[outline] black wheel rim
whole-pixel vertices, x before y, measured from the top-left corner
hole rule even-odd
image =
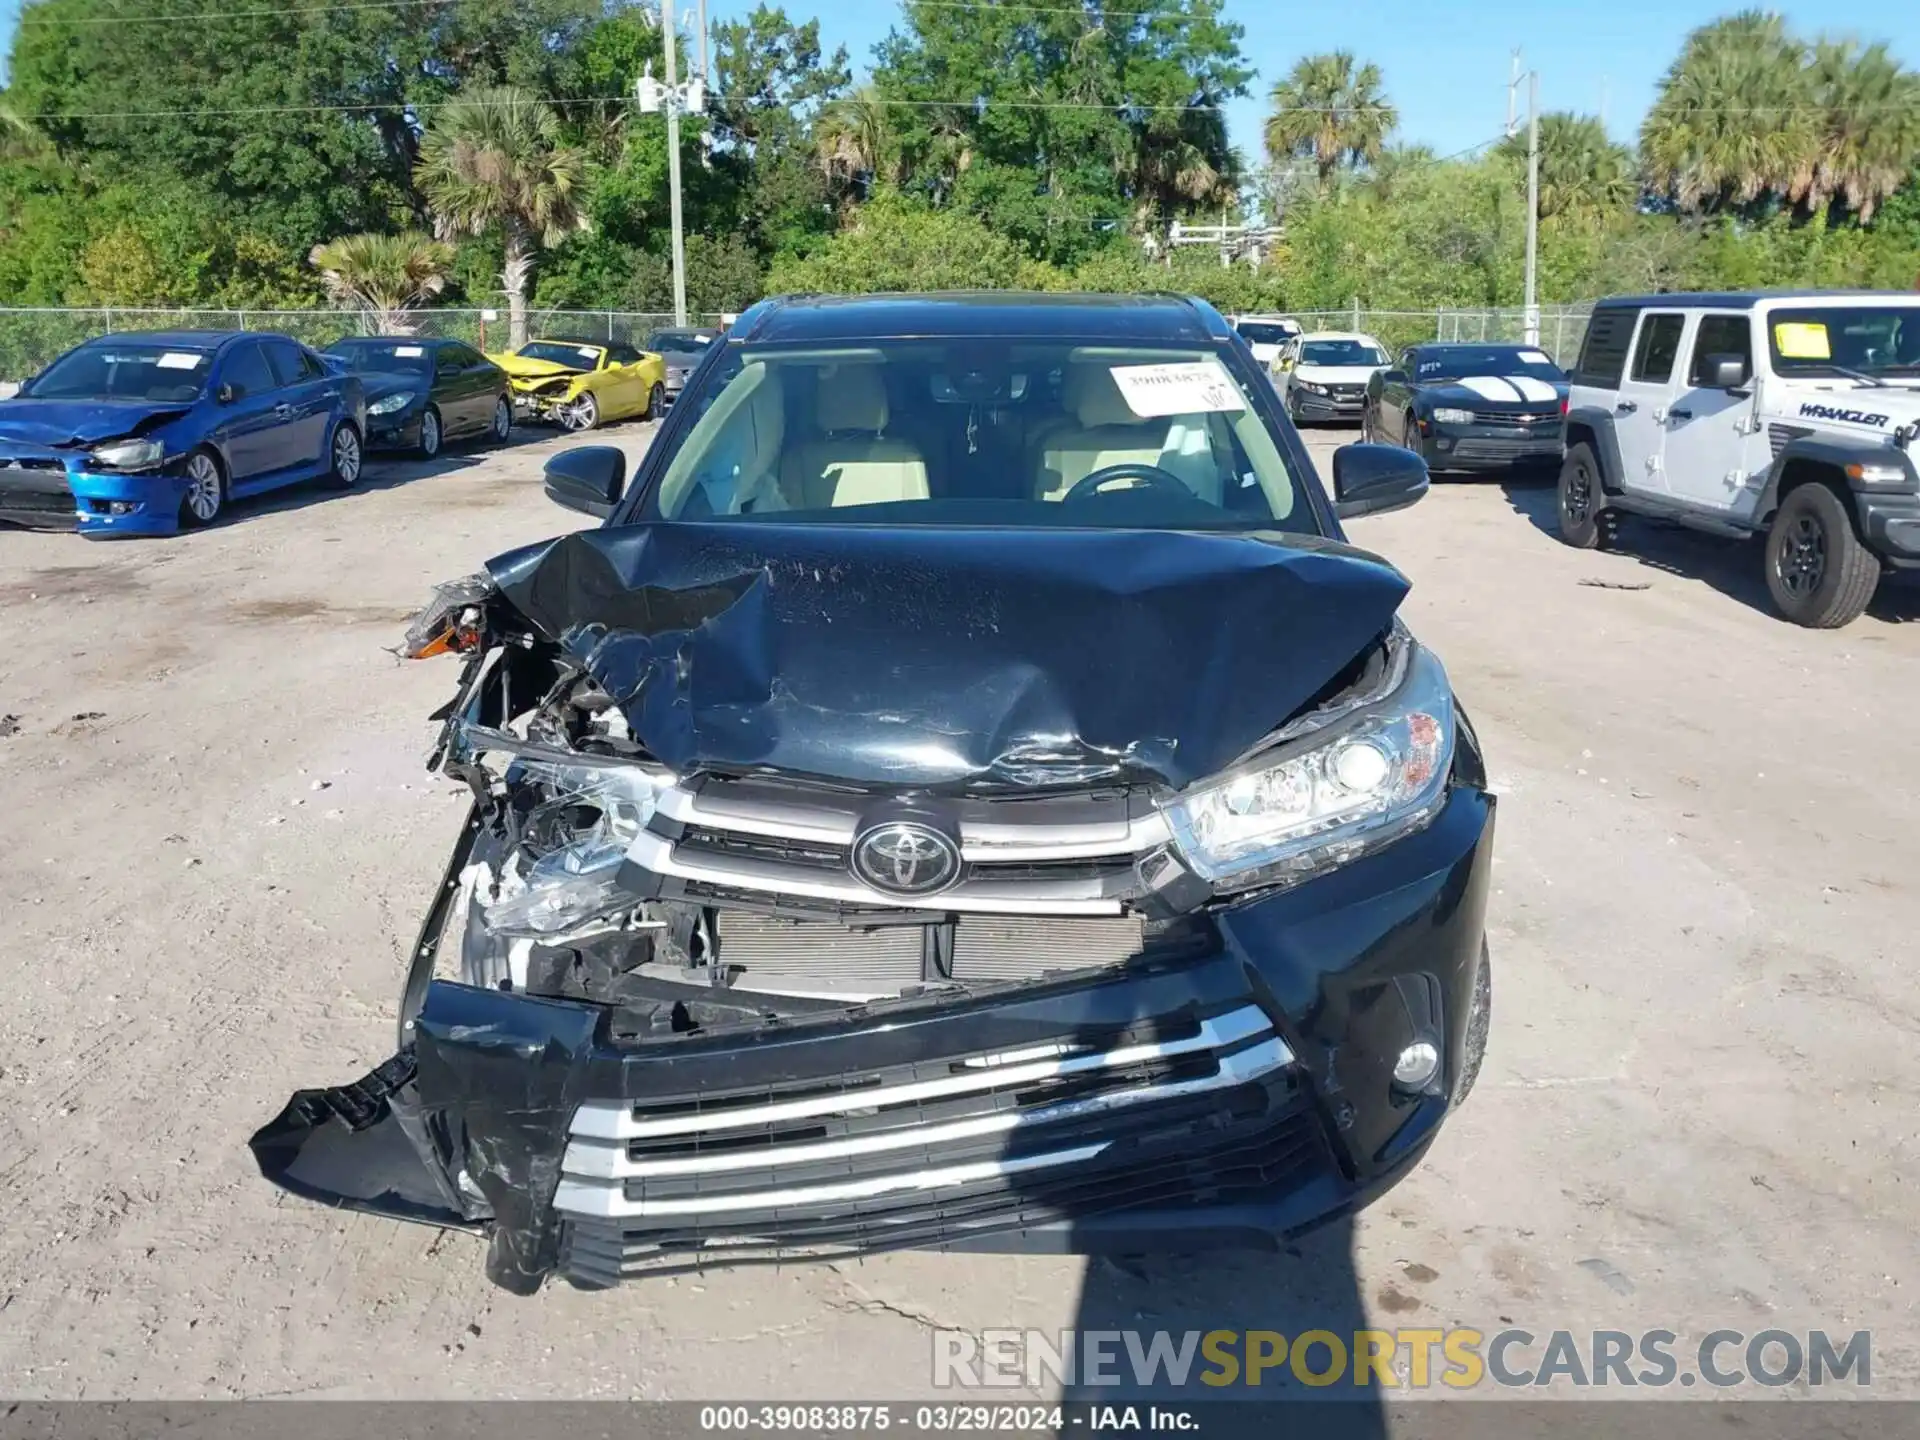
[[[1562,499],[1563,511],[1570,524],[1577,526],[1584,524],[1588,518],[1591,508],[1591,481],[1584,468],[1576,467],[1569,474]]]
[[[1776,575],[1783,591],[1797,598],[1811,597],[1818,589],[1824,577],[1826,562],[1825,529],[1816,515],[1801,512],[1784,529],[1777,545],[1774,562]]]

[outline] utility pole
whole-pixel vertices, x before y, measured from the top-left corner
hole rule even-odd
[[[1528,151],[1528,191],[1524,291],[1524,342],[1531,346],[1538,346],[1540,334],[1540,315],[1537,299],[1537,256],[1539,209],[1539,99],[1538,72],[1529,72]]]
[[[1522,51],[1516,47],[1510,54],[1510,78],[1507,90],[1507,108],[1505,130],[1505,135],[1510,138],[1516,134],[1517,93],[1521,79]]]
[[[675,323],[681,327],[687,324],[683,206],[679,124],[681,113],[704,114],[706,90],[705,75],[693,77],[683,86],[677,80],[677,36],[674,24],[673,0],[661,0],[666,78],[664,84],[652,77],[650,61],[634,90],[641,113],[666,112],[670,195],[671,246]]]
[[[706,0],[697,0],[697,14],[699,29],[699,78],[710,85],[711,81],[709,66],[707,5]]]

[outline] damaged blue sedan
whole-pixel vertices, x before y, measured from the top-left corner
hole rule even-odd
[[[318,478],[351,487],[361,476],[366,403],[360,379],[332,372],[313,351],[284,335],[183,331],[119,334],[88,341],[65,354],[0,406],[0,521],[31,528],[75,530],[96,537],[159,535],[213,522],[231,500]]]

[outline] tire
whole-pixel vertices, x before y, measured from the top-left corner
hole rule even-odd
[[[1564,543],[1574,548],[1586,550],[1612,548],[1613,528],[1603,505],[1599,466],[1590,446],[1582,441],[1569,448],[1562,465],[1557,488],[1557,509],[1559,534]]]
[[[1860,539],[1845,505],[1834,492],[1816,481],[1794,488],[1777,510],[1766,538],[1766,583],[1776,606],[1787,620],[1808,628],[1833,629],[1852,623],[1865,609],[1877,588],[1882,567]]]
[[[338,488],[351,488],[357,484],[363,470],[364,458],[359,432],[350,422],[342,421],[336,427],[329,442],[330,464],[327,477]]]
[[[591,392],[587,392],[561,410],[561,425],[569,431],[583,432],[595,429],[600,424],[600,412],[597,399]]]
[[[1477,969],[1467,1028],[1463,1043],[1462,1066],[1453,1090],[1452,1105],[1457,1106],[1465,1101],[1476,1083],[1484,1057],[1490,1031],[1491,1003],[1490,950],[1484,937]]]
[[[665,395],[664,386],[656,383],[650,388],[647,407],[642,418],[649,422],[656,421],[664,414],[665,404]]]
[[[496,443],[503,443],[509,438],[512,426],[513,414],[510,398],[503,394],[497,397],[489,429],[489,436]]]
[[[182,527],[195,528],[211,525],[223,510],[227,499],[228,485],[226,471],[217,453],[208,448],[203,447],[190,453],[186,462],[189,485],[180,505],[179,520]]]
[[[421,422],[421,439],[417,448],[419,457],[426,460],[431,460],[437,457],[442,447],[443,435],[439,413],[432,406],[423,412]]]
[[[1401,447],[1419,454],[1417,420],[1413,411],[1409,409],[1402,416]]]
[[[1361,417],[1361,443],[1376,443],[1375,429],[1373,419],[1373,408],[1371,404],[1364,404]]]

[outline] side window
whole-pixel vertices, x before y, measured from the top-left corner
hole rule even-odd
[[[1737,356],[1746,362],[1748,375],[1753,374],[1750,316],[1740,315],[1705,315],[1700,321],[1694,342],[1688,380],[1691,385],[1698,386],[1706,382],[1706,362],[1710,356],[1721,355]]]
[[[1578,385],[1610,390],[1617,386],[1623,377],[1637,312],[1628,308],[1607,307],[1595,310],[1590,318],[1574,378]]]
[[[460,375],[467,367],[467,361],[457,347],[448,346],[435,349],[435,368],[437,376],[444,378]]]
[[[232,387],[238,397],[254,396],[275,390],[279,387],[261,345],[256,342],[244,342],[229,353],[222,365],[221,384]]]
[[[1685,324],[1685,317],[1680,314],[1663,313],[1645,316],[1633,359],[1632,380],[1641,383],[1663,383],[1671,378]]]
[[[269,340],[262,343],[279,385],[286,386],[296,384],[313,377],[308,368],[306,357],[299,345],[287,340]]]
[[[451,344],[443,348],[442,355],[452,355],[460,366],[467,369],[473,369],[483,367],[492,368],[492,362],[486,360],[476,351],[462,344]]]

